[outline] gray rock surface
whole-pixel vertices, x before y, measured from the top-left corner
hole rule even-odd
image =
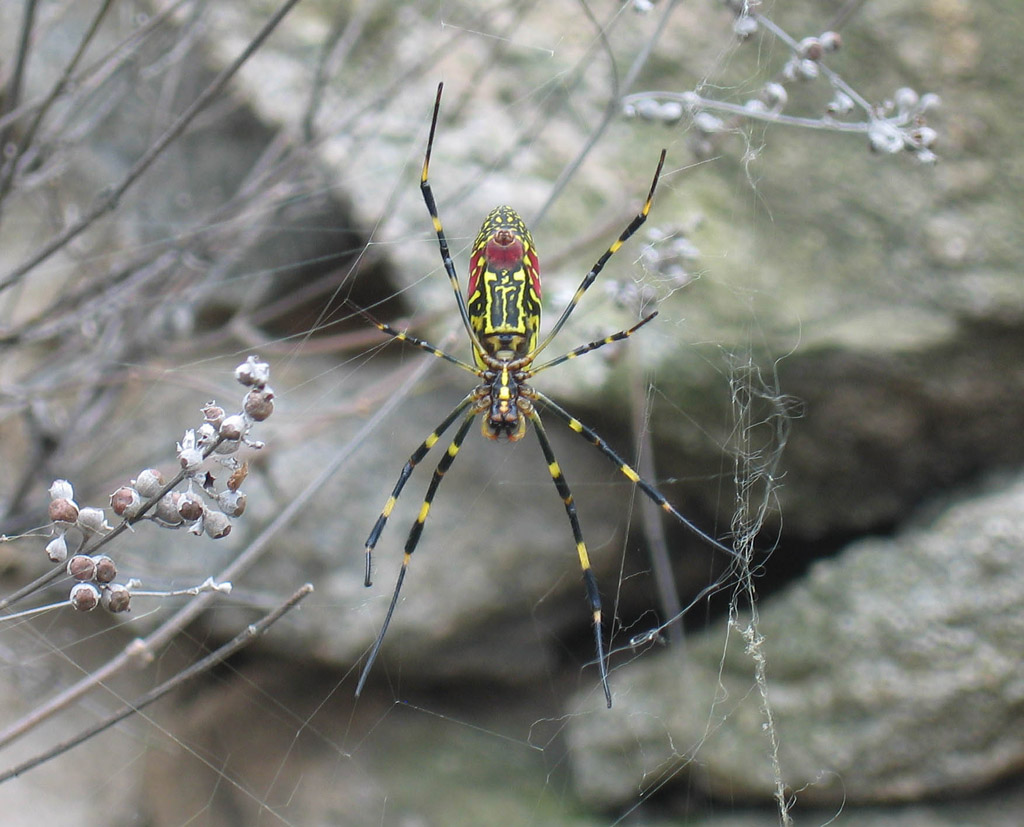
[[[754,677],[754,652],[767,659],[767,687],[785,785],[803,802],[836,806],[931,799],[978,792],[997,780],[1012,776],[1024,762],[1024,671],[1024,588],[1016,573],[1024,538],[1024,478],[998,479],[988,488],[937,504],[894,538],[859,539],[833,559],[815,563],[805,578],[761,603],[756,629],[747,634],[752,617],[744,612],[687,640],[685,662],[676,651],[652,655],[616,671],[616,706],[606,713],[593,695],[580,702],[569,726],[579,791],[585,798],[602,807],[620,806],[646,787],[674,777],[675,783],[700,786],[712,795],[743,800],[769,799],[774,790],[762,697]]]

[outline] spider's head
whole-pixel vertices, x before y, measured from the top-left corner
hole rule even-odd
[[[482,421],[482,432],[485,437],[492,440],[519,441],[526,433],[526,416],[521,406],[530,407],[530,401],[520,395],[521,377],[503,365],[500,370],[492,370],[483,375],[489,390],[488,398],[489,404],[484,410]]]

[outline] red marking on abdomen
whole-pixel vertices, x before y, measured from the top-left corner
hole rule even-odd
[[[484,253],[488,262],[494,269],[501,270],[517,269],[521,267],[525,251],[524,243],[509,230],[499,230],[487,241]]]

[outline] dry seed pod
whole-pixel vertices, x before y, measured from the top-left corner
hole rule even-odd
[[[69,480],[59,479],[54,481],[48,491],[52,500],[61,499],[73,500],[74,496],[73,488]]]
[[[101,533],[112,530],[112,527],[106,522],[104,510],[93,507],[85,507],[80,509],[79,515],[77,523],[79,527],[88,532]]]
[[[243,514],[246,506],[246,495],[239,491],[229,489],[217,495],[217,501],[222,510],[230,517],[238,517]]]
[[[108,555],[99,555],[93,558],[95,562],[95,574],[93,578],[97,583],[110,583],[117,575],[117,570],[114,562]]]
[[[167,493],[159,500],[153,512],[156,519],[170,526],[177,526],[182,524],[183,520],[177,509],[177,503],[180,493],[171,491]]]
[[[118,516],[130,519],[136,516],[143,506],[141,495],[136,489],[129,486],[122,486],[110,495],[110,505],[115,514]]]
[[[165,479],[159,470],[150,468],[143,470],[131,484],[139,493],[143,497],[150,498],[158,494],[165,484]]]
[[[61,533],[49,542],[45,549],[49,559],[55,563],[62,563],[67,557],[68,550],[64,534]]]
[[[268,364],[259,360],[257,356],[249,356],[246,361],[235,369],[235,377],[238,382],[245,386],[252,387],[263,387],[269,380],[270,369]]]
[[[211,424],[214,428],[218,428],[226,415],[226,411],[212,401],[204,406],[202,410],[205,421]]]
[[[236,414],[225,418],[221,424],[219,430],[219,435],[225,439],[231,441],[238,441],[244,436],[246,429],[246,423],[243,416]]]
[[[69,559],[67,565],[67,571],[70,576],[79,581],[90,581],[94,579],[96,571],[96,560],[88,555],[76,554]]]
[[[130,610],[131,593],[128,588],[120,584],[111,583],[103,589],[101,597],[101,603],[106,610],[112,613],[118,613]]]
[[[94,584],[86,582],[81,582],[74,585],[70,591],[69,598],[69,602],[75,610],[84,612],[93,610],[100,602],[101,596],[100,591]]]
[[[54,522],[62,525],[71,526],[75,524],[78,520],[80,511],[77,505],[73,500],[64,497],[51,500],[48,510],[49,519]]]
[[[179,494],[176,505],[178,513],[185,522],[192,522],[199,519],[203,516],[204,506],[201,498],[198,494],[188,491],[183,493]]]
[[[203,529],[212,539],[220,539],[227,536],[230,532],[232,528],[229,518],[223,513],[219,511],[208,509],[204,515],[203,520]]]
[[[243,405],[244,412],[250,419],[256,422],[261,422],[265,420],[274,412],[274,392],[268,387],[251,389],[246,396]]]

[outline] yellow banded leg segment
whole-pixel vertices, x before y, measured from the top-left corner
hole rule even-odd
[[[714,538],[702,530],[680,512],[655,488],[645,480],[594,431],[575,418],[547,396],[535,390],[536,398],[551,413],[567,425],[570,429],[584,438],[601,451],[618,469],[625,477],[635,484],[650,500],[675,519],[687,529],[709,545],[733,558],[741,558],[737,552]]]
[[[436,443],[440,437],[474,400],[474,394],[469,394],[453,409],[437,427],[420,445],[413,453],[403,468],[391,494],[376,521],[365,543],[365,569],[364,584],[368,587],[372,585],[372,553],[406,483],[416,467]]]
[[[601,601],[596,579],[593,573],[579,521],[575,504],[571,491],[557,461],[540,417],[536,410],[531,409],[528,414],[534,426],[553,482],[563,502],[571,526],[582,571],[587,599],[592,615],[595,640],[596,655],[602,686],[608,707],[612,707],[612,702],[603,642]]]
[[[659,314],[655,311],[646,316],[638,323],[629,329],[619,331],[600,340],[596,340],[584,345],[577,347],[561,356],[531,369],[531,376],[609,344],[624,340],[656,317]]]
[[[398,602],[402,586],[411,561],[411,556],[417,545],[434,497],[445,473],[450,467],[455,458],[476,414],[475,409],[471,409],[464,418],[445,454],[438,463],[416,521],[413,525],[407,540],[401,568],[387,613],[384,621],[364,666],[355,692],[356,696],[360,694],[372,666],[375,662]],[[468,404],[465,400],[456,410],[452,412],[435,434],[441,433]]]
[[[428,178],[430,160],[439,112],[443,88],[443,83],[439,83],[421,175],[421,193],[429,213],[438,242],[443,265],[455,296],[460,315],[467,333],[473,344],[475,351],[482,353],[483,349],[472,327],[467,306],[459,285],[457,273],[451,257],[449,247]]]
[[[405,546],[405,554],[407,559],[413,553],[419,541],[434,498],[444,476],[454,461],[476,415],[476,410],[472,408],[464,418],[446,452],[437,465],[429,485],[418,515],[409,533]]]
[[[383,333],[400,341],[406,342],[434,356],[445,360],[471,373],[478,374],[479,372],[475,367],[433,345],[429,342],[410,335],[376,319],[373,315],[364,309],[346,301],[347,305],[352,307],[370,323]]]
[[[645,222],[651,207],[655,190],[666,158],[666,150],[662,151],[647,198],[643,207],[616,240],[595,263],[591,269],[583,279],[572,299],[541,343],[534,351],[534,356],[548,346],[564,325],[586,292],[594,282],[609,260],[621,247]]]

